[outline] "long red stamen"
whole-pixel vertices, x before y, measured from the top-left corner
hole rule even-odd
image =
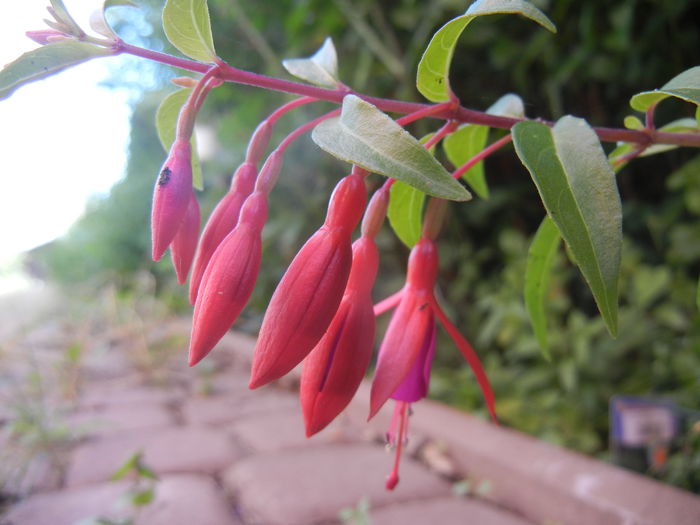
[[[406,440],[408,425],[408,417],[407,410],[410,403],[398,401],[395,408],[394,419],[395,418],[398,413],[399,419],[399,426],[398,439],[395,439],[396,452],[394,464],[391,472],[387,478],[385,486],[387,490],[393,490],[397,485],[399,481],[399,476],[398,472],[403,445]],[[392,420],[392,427],[395,425],[393,418]]]
[[[479,384],[486,402],[489,413],[494,423],[498,424],[495,409],[495,403],[493,391],[490,384],[487,376],[480,361],[478,356],[470,344],[453,324],[442,310],[438,303],[433,299],[431,305],[435,313],[471,368]]]

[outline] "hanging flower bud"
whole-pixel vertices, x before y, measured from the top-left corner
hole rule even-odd
[[[350,271],[352,255],[351,244],[351,234],[359,221],[366,201],[366,194],[363,177],[359,175],[349,175],[340,181],[333,192],[324,224],[305,244],[294,258],[274,293],[264,317],[253,359],[250,388],[256,388],[284,375],[301,362],[316,345],[326,331],[340,303]]]
[[[176,272],[179,284],[183,285],[187,278],[195,253],[198,238],[201,219],[199,205],[194,191],[192,191],[189,203],[185,217],[170,246],[171,255]]]
[[[352,267],[341,303],[327,331],[305,360],[300,387],[300,396],[305,423],[307,438],[326,427],[348,404],[357,390],[368,367],[372,352],[375,332],[375,321],[371,293],[378,269],[378,254],[373,238],[361,237],[353,246]]]
[[[234,230],[224,239],[215,251],[205,271],[195,305],[189,353],[189,365],[193,366],[206,356],[228,330],[245,306],[253,290],[259,270],[261,255],[261,232],[267,216],[267,196],[262,192],[256,191],[250,195],[242,207],[238,224]]]
[[[198,291],[202,277],[212,255],[222,241],[235,227],[238,222],[239,214],[242,205],[253,189],[257,172],[254,164],[245,161],[236,171],[232,179],[230,189],[217,205],[211,214],[203,230],[196,255],[190,286],[190,294],[189,299],[191,304],[195,303]]]
[[[25,34],[28,38],[41,45],[46,45],[53,42],[61,40],[66,40],[71,39],[71,37],[59,31],[52,29],[46,29],[42,30],[27,31]]]
[[[192,190],[192,178],[191,149],[189,140],[176,140],[171,147],[170,152],[157,178],[154,190],[151,219],[152,247],[152,256],[154,261],[158,261],[173,240],[184,219],[189,203]]]

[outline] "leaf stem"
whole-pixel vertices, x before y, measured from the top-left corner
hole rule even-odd
[[[266,89],[312,97],[330,102],[341,103],[345,95],[352,93],[384,111],[405,114],[440,106],[375,97],[355,93],[345,88],[327,89],[259,74],[235,68],[221,60],[217,60],[220,70],[220,78],[225,81],[254,86]],[[668,144],[680,146],[700,147],[700,133],[673,133],[643,130],[631,130],[620,128],[597,127],[593,129],[601,141],[610,142],[631,142],[644,145],[657,144]],[[451,119],[463,123],[479,124],[501,129],[509,129],[518,122],[527,119],[496,116],[463,107],[454,108],[452,102],[448,102],[440,112],[429,111],[427,116],[443,119]],[[119,40],[112,45],[114,52],[130,54],[189,71],[204,73],[212,66],[203,63],[166,54],[132,45]],[[540,120],[551,127],[552,122]]]
[[[512,141],[512,134],[509,134],[496,141],[471,158],[464,164],[452,173],[453,179],[458,179],[465,173],[479,162],[498,150]]]

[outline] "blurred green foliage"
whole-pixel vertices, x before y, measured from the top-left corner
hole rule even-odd
[[[700,157],[688,149],[635,161],[617,176],[623,200],[625,241],[621,284],[620,336],[614,341],[607,334],[586,285],[563,251],[558,254],[549,295],[551,362],[543,360],[525,314],[522,295],[526,250],[544,211],[524,169],[510,152],[498,154],[485,163],[491,198],[452,206],[449,224],[441,239],[440,289],[446,308],[483,358],[497,396],[498,411],[505,424],[547,440],[601,457],[606,455],[608,400],[612,394],[665,395],[688,407],[700,407],[700,321],[694,300],[700,264]],[[679,72],[694,65],[700,45],[700,1],[623,0],[613,3],[602,0],[535,1],[556,23],[560,33],[553,35],[518,17],[488,17],[474,22],[461,38],[453,68],[453,86],[465,105],[482,110],[507,91],[522,95],[528,115],[554,119],[566,113],[584,116],[594,125],[621,126],[631,94],[660,86]],[[209,0],[217,53],[237,67],[284,77],[280,59],[310,55],[329,34],[338,48],[341,79],[356,90],[374,95],[419,100],[413,83],[416,64],[430,36],[442,22],[466,10],[468,1],[368,0],[283,0],[276,2]],[[128,173],[107,198],[94,203],[66,237],[42,250],[41,257],[55,278],[65,283],[117,281],[128,288],[130,277],[145,268],[156,274],[162,290],[172,291],[173,274],[167,261],[156,264],[149,262],[148,217],[153,181],[164,156],[151,123],[156,105],[167,89],[167,79],[180,74],[161,67],[135,64],[141,77],[115,71],[133,87],[162,88],[164,93],[145,93],[135,105]],[[349,169],[318,150],[306,136],[289,150],[279,185],[271,196],[270,219],[264,231],[263,270],[250,305],[238,326],[253,331],[283,269],[307,236],[321,222],[331,185]],[[242,159],[249,134],[263,117],[290,97],[245,86],[227,86],[214,90],[199,121],[214,139],[213,153],[203,157],[206,189],[201,196],[204,217],[226,190],[231,173]],[[473,412],[484,404],[468,368],[445,337],[436,360],[432,396]],[[377,299],[401,287],[407,252],[387,230],[379,239],[383,256]],[[157,20],[160,1],[142,1],[143,10],[120,24],[121,35],[158,49],[163,46]],[[295,126],[331,107],[322,103],[285,117],[272,143]],[[693,114],[691,107],[669,100],[658,109],[659,122]],[[692,490],[700,490],[697,480],[676,469],[666,479]],[[419,136],[430,130],[432,123],[424,122],[412,130]],[[143,17],[155,24],[144,30]]]

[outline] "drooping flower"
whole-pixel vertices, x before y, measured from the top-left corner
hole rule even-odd
[[[256,388],[284,375],[301,362],[318,343],[334,317],[344,292],[350,270],[352,257],[351,234],[358,223],[365,205],[366,195],[363,176],[356,174],[351,174],[340,181],[333,192],[324,224],[304,245],[289,266],[272,297],[264,317],[253,359],[250,388]]]
[[[213,210],[203,230],[197,251],[190,283],[190,292],[189,299],[191,304],[195,304],[202,277],[215,250],[223,240],[235,227],[238,222],[239,214],[244,201],[249,196],[253,189],[257,172],[255,165],[249,162],[244,162],[236,171],[232,179],[230,189]]]
[[[189,203],[185,217],[170,246],[170,250],[178,281],[180,285],[184,284],[187,278],[196,250],[200,224],[201,221],[199,205],[194,191],[192,191]]]
[[[160,260],[166,249],[171,244],[185,217],[189,204],[192,191],[192,178],[191,149],[189,140],[176,139],[172,145],[168,156],[160,172],[155,184],[153,198],[151,218],[152,250],[152,255],[154,262]]]
[[[402,290],[375,309],[375,314],[397,305],[380,348],[377,365],[371,391],[370,408],[370,418],[374,416],[389,398],[395,399],[396,403],[391,429],[387,436],[390,443],[396,446],[397,452],[393,469],[386,483],[387,489],[392,490],[398,482],[398,469],[401,452],[407,433],[410,404],[427,396],[431,363],[435,352],[436,334],[436,319],[441,322],[474,372],[483,394],[491,417],[496,422],[493,392],[479,359],[471,346],[448,319],[433,296],[438,264],[437,248],[433,240],[424,236],[412,249],[409,260],[406,284]]]
[[[305,359],[300,388],[300,396],[307,438],[324,428],[348,405],[358,388],[368,367],[372,352],[375,332],[375,320],[371,295],[371,290],[377,273],[378,263],[378,252],[373,239],[363,236],[353,244],[352,267],[341,303],[329,327],[319,342]]]
[[[252,292],[258,275],[261,257],[261,232],[267,216],[267,195],[263,192],[255,191],[246,200],[241,210],[237,226],[218,246],[205,270],[195,304],[189,352],[189,365],[193,366],[206,356],[228,330],[245,306]]]

